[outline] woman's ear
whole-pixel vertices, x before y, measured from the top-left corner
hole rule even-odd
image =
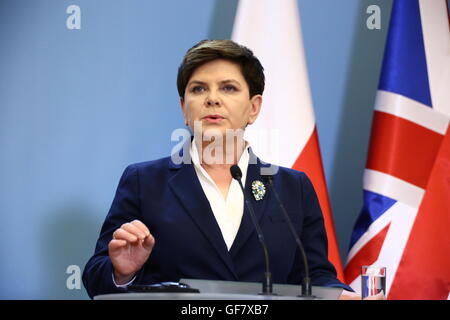
[[[261,110],[262,104],[262,95],[254,95],[250,100],[251,105],[251,109],[250,111],[248,124],[253,124],[257,118]]]
[[[188,126],[188,122],[186,118],[185,109],[184,98],[182,97],[180,97],[180,104],[182,111],[185,125]]]

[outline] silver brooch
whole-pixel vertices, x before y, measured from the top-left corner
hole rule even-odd
[[[257,180],[256,180],[252,182],[252,192],[254,196],[257,201],[262,200],[266,192],[266,190],[265,186],[261,181]]]

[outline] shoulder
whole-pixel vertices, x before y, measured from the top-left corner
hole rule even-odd
[[[162,158],[149,161],[140,162],[129,164],[125,169],[122,176],[122,179],[128,179],[128,178],[141,180],[152,181],[159,181],[167,179],[173,170],[170,170],[178,167],[172,161],[170,156]]]
[[[306,173],[302,171],[301,171],[286,167],[278,166],[278,168],[280,175],[295,178],[300,179],[307,178]]]
[[[310,180],[305,172],[286,167],[274,165],[269,163],[265,163],[261,161],[261,171],[267,171],[268,175],[272,175],[273,179],[285,182],[286,181],[290,181],[298,183],[300,181],[302,184]]]
[[[305,172],[290,168],[286,167],[273,165],[274,164],[265,163],[261,161],[261,172],[263,171],[267,172],[261,175],[271,175],[273,180],[274,186],[276,186],[285,192],[294,193],[305,195],[308,195],[315,192],[313,185],[309,177]],[[271,168],[268,171],[267,168]]]
[[[171,160],[171,156],[148,161],[140,162],[129,164],[126,168],[126,170],[132,170],[143,171],[147,170],[164,169],[169,169],[173,164]]]

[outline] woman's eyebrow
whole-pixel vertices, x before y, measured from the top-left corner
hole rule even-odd
[[[188,86],[193,84],[202,85],[207,85],[207,83],[202,81],[196,80],[191,80],[193,81],[189,81]]]
[[[232,83],[237,85],[240,86],[241,86],[240,82],[236,80],[232,79],[227,79],[219,81],[219,84],[228,84]],[[195,80],[188,81],[190,82],[186,85],[188,86],[195,85],[200,85],[207,86],[207,83],[203,81],[197,80],[193,79]]]
[[[226,84],[233,83],[240,86],[241,85],[239,81],[232,79],[228,79],[220,81],[221,84]]]

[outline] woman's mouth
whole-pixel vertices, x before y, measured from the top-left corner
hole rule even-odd
[[[203,117],[203,120],[205,120],[209,123],[219,123],[225,118],[220,115],[210,115]]]

